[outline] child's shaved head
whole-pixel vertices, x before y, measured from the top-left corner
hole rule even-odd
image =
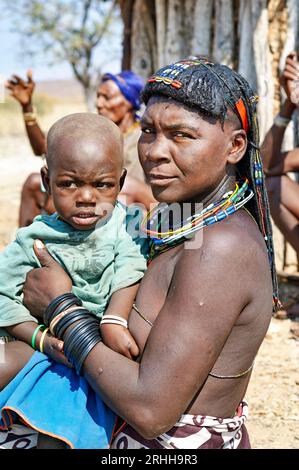
[[[63,142],[65,144],[68,142],[73,144],[92,143],[101,146],[111,142],[114,148],[113,156],[116,164],[123,165],[123,138],[120,129],[111,121],[99,115],[90,113],[75,113],[62,118],[55,123],[50,129],[47,138],[47,163],[50,168],[62,152],[56,152]]]

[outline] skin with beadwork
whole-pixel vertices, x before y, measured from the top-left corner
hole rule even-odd
[[[140,285],[129,320],[129,326],[140,351],[139,360],[133,361],[111,350],[97,337],[94,346],[84,357],[68,346],[68,359],[81,366],[81,372],[95,391],[127,423],[114,438],[112,448],[249,448],[250,444],[244,422],[248,411],[244,399],[254,361],[271,319],[273,304],[278,302],[270,219],[258,146],[258,131],[256,117],[256,100],[248,84],[242,77],[225,66],[199,59],[182,61],[163,68],[149,80],[144,93],[146,109],[141,122],[142,135],[139,141],[140,161],[149,180],[155,197],[164,206],[162,218],[168,215],[167,206],[176,203],[183,209],[185,205],[191,210],[188,219],[171,221],[167,230],[162,231],[156,208],[143,223],[142,229],[151,236],[150,264]],[[44,268],[29,273],[24,289],[24,302],[39,317],[54,298],[71,290],[71,279],[60,270],[44,248],[36,251]],[[196,244],[193,237],[202,232],[201,242]]]

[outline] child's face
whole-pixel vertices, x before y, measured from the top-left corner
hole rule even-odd
[[[123,181],[121,160],[119,146],[112,140],[106,139],[102,136],[89,138],[68,137],[60,138],[53,155],[49,156],[49,171],[45,166],[42,170],[43,181],[47,190],[52,196],[56,211],[63,220],[78,230],[89,230],[95,227],[98,221],[112,212]]]

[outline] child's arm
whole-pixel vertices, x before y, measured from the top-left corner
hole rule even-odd
[[[113,350],[131,359],[138,356],[139,352],[138,347],[127,327],[111,323],[106,323],[101,325],[101,335],[102,333],[104,343]],[[112,294],[109,305],[102,319],[104,319],[111,315],[119,317],[125,320],[128,320],[139,285],[139,282],[133,285],[119,290]]]
[[[40,346],[41,338],[43,333],[41,329],[37,331],[36,335],[34,339],[34,344],[32,344],[32,339],[37,326],[36,322],[29,322],[29,321],[7,327],[6,326],[6,330],[13,336],[26,343],[32,347],[33,345],[36,349],[40,350]],[[48,356],[55,361],[63,364],[69,367],[73,367],[71,365],[63,353],[63,342],[52,336],[52,335],[48,333],[44,336],[43,345],[43,352]]]
[[[22,292],[24,283],[27,273],[38,265],[29,260],[25,251],[17,239],[9,245],[6,248],[0,255],[0,327],[5,329],[9,334],[31,346],[32,346],[32,337],[38,325],[37,321],[23,304]],[[63,343],[55,338],[47,334],[44,339],[44,352],[53,359],[64,364],[69,365],[68,361],[62,353]],[[36,335],[35,342],[35,347],[39,349],[42,332],[39,330]]]

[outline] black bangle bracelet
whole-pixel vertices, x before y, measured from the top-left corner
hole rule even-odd
[[[92,318],[84,320],[77,325],[70,331],[65,334],[64,341],[64,352],[69,361],[74,365],[78,374],[79,374],[83,363],[86,357],[90,351],[97,343],[101,341],[101,336],[99,332],[99,320]]]
[[[69,351],[76,351],[75,344],[78,344],[78,339],[80,343],[80,340],[84,341],[86,333],[87,335],[93,326],[96,325],[97,327],[97,321],[91,320],[93,319],[89,319],[81,322],[77,325],[69,332],[66,334],[64,344],[64,351],[66,356],[68,356]]]
[[[90,317],[83,319],[80,318],[82,317],[78,317],[78,320],[75,322],[77,323],[74,327],[70,329],[64,334],[63,339],[65,346],[65,351],[67,351],[69,345],[71,344],[74,337],[77,337],[77,332],[79,332],[83,329],[84,329],[88,328],[90,324],[94,322]],[[82,337],[82,335],[79,336]]]
[[[76,371],[78,375],[81,375],[81,370],[84,362],[88,355],[95,346],[103,340],[99,334],[96,336],[94,336],[93,340],[90,341],[88,345],[87,343],[85,350],[82,352],[81,357],[77,362],[75,366],[76,367]]]
[[[51,317],[54,311],[56,310],[60,303],[64,302],[64,301],[72,299],[75,302],[80,302],[79,306],[80,305],[83,305],[82,304],[81,300],[72,293],[66,293],[59,296],[52,300],[52,301],[48,306],[45,311],[43,317],[44,323],[45,325],[49,325],[50,321],[49,320]]]
[[[60,319],[54,328],[54,333],[57,338],[63,341],[63,337],[65,333],[69,326],[79,320],[87,319],[90,318],[90,314],[88,310],[84,309],[79,309],[81,310],[73,310],[75,311],[69,313]]]
[[[65,293],[53,299],[46,309],[43,316],[44,323],[47,322],[52,313],[62,301],[72,298],[73,294],[71,293]]]
[[[61,302],[52,314],[49,319],[49,324],[50,324],[52,320],[62,312],[73,306],[82,306],[82,303],[80,299],[76,299],[78,300],[76,301],[72,299],[71,299]]]
[[[102,341],[101,335],[99,333],[98,328],[94,331],[89,333],[84,339],[80,338],[80,349],[81,350],[77,351],[73,349],[69,351],[67,357],[70,362],[74,365],[78,374],[80,375],[80,371],[83,363],[85,359],[93,347],[98,343]]]
[[[71,351],[74,358],[80,358],[84,350],[86,345],[95,335],[99,333],[98,330],[98,326],[97,325],[93,326],[90,326],[84,337],[82,342],[82,337],[83,336],[79,335],[74,339],[72,347],[69,347],[70,352]]]

